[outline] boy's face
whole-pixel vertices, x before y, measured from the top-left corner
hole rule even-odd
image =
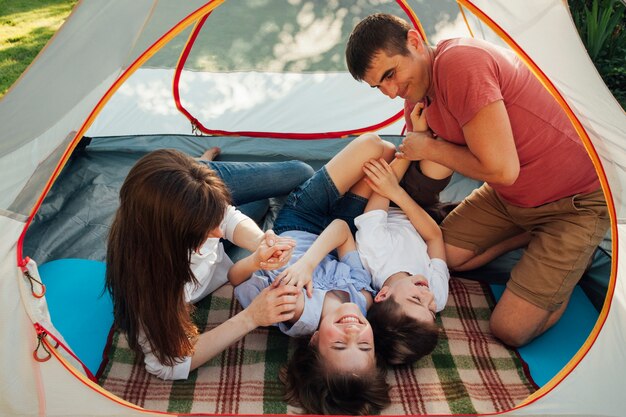
[[[373,332],[369,323],[355,303],[345,303],[331,313],[326,315],[320,323],[318,331],[312,336],[311,343],[316,343],[319,351],[330,369],[345,372],[360,372],[371,368],[375,365]]]
[[[394,280],[390,284],[387,281],[375,298],[375,302],[380,302],[391,296],[401,307],[404,314],[420,322],[432,322],[435,320],[436,306],[434,295],[429,289],[427,279],[421,275],[409,275],[407,274]]]

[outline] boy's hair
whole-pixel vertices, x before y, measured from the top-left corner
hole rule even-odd
[[[307,414],[341,415],[367,415],[376,414],[390,404],[389,391],[389,386],[386,381],[386,368],[376,366],[372,370],[362,374],[350,373],[340,373],[326,368],[324,362],[316,346],[309,343],[309,339],[300,339],[296,350],[288,363],[280,370],[280,380],[285,386],[285,401],[290,405],[303,408]]]
[[[434,322],[421,322],[404,314],[400,305],[391,296],[384,300],[373,304],[368,311],[367,318],[374,332],[375,350],[379,361],[383,361],[390,365],[406,365],[415,362],[433,351],[438,341],[439,329]]]
[[[366,72],[369,68],[374,57],[379,51],[385,52],[388,56],[397,55],[401,55],[405,56],[409,54],[407,46],[407,35],[411,27],[406,21],[392,15],[381,13],[377,13],[367,17],[357,24],[350,35],[346,48],[346,59],[348,68],[352,76],[358,81],[362,80]]]

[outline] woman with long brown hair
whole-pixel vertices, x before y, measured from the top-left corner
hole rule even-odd
[[[233,263],[225,253],[220,237],[252,252],[245,261],[266,269],[280,268],[287,262],[294,244],[291,239],[279,238],[271,231],[264,233],[254,222],[231,204],[241,204],[285,194],[312,175],[313,171],[309,166],[298,161],[267,163],[207,162],[196,160],[176,150],[157,150],[146,155],[133,166],[120,190],[120,205],[114,219],[108,240],[106,286],[113,298],[115,323],[126,334],[130,347],[143,355],[147,371],[163,379],[186,379],[190,371],[201,365],[258,326],[265,326],[291,318],[295,304],[295,287],[287,286],[266,291],[244,310],[215,328],[200,334],[190,318],[194,303],[227,282],[227,272]]]

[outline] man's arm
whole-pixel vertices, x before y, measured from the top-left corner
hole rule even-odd
[[[515,182],[519,174],[520,166],[517,152],[507,112],[502,100],[498,100],[484,107],[463,127],[463,131],[467,146],[459,146],[446,141],[434,140],[428,133],[409,133],[400,147],[400,157],[412,160],[419,160],[426,159],[440,164],[469,177],[495,184],[511,185]]]

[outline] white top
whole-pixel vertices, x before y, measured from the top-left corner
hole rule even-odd
[[[227,273],[233,263],[226,254],[222,243],[216,238],[208,238],[198,252],[191,252],[191,269],[198,282],[198,286],[191,282],[185,285],[185,301],[189,303],[195,303],[227,282]],[[153,353],[142,330],[138,339],[144,354],[144,363],[148,372],[164,380],[170,380],[187,379],[190,371],[191,357],[178,358],[177,364],[173,366],[165,366],[161,364]],[[249,218],[232,206],[228,206],[225,211],[224,218],[220,226],[226,240],[232,241],[235,228],[242,221]]]
[[[445,262],[441,259],[428,257],[426,244],[403,211],[394,207],[390,207],[389,212],[382,210],[372,210],[357,217],[354,222],[357,227],[356,239],[358,251],[364,266],[372,274],[372,285],[375,290],[380,290],[386,280],[392,275],[399,272],[406,272],[412,275],[421,274],[427,278],[430,290],[433,292],[438,312],[444,309],[448,296],[449,271]]]

